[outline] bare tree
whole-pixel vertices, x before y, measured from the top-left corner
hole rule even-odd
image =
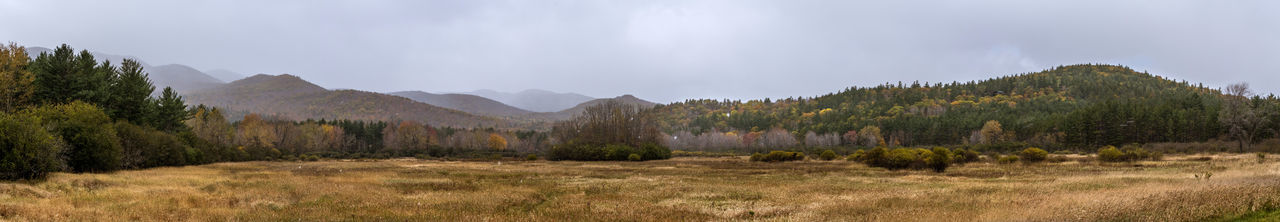
[[[1232,137],[1236,138],[1239,144],[1239,152],[1245,152],[1246,147],[1251,147],[1257,135],[1264,132],[1269,121],[1267,118],[1269,110],[1260,107],[1250,98],[1251,94],[1247,83],[1238,83],[1227,86],[1224,90],[1223,101],[1223,106],[1219,115],[1219,121],[1229,128],[1229,133]]]

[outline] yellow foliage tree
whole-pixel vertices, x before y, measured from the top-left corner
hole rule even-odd
[[[24,47],[15,44],[11,42],[8,46],[0,45],[0,111],[8,110],[12,110],[19,106],[26,104],[31,97],[34,90],[33,84],[34,78],[33,74],[26,68],[29,59]]]
[[[507,146],[507,142],[505,138],[502,137],[502,136],[495,133],[491,133],[488,140],[488,145],[491,149],[498,150],[505,150]]]

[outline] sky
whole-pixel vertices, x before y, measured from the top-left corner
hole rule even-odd
[[[471,0],[449,1],[253,1],[247,0],[131,1],[0,0],[0,40],[28,46],[53,47],[64,43],[78,49],[137,57],[153,65],[177,63],[203,70],[226,69],[245,74],[294,74],[324,87],[384,92],[419,90],[430,92],[463,92],[484,89],[513,92],[528,89],[574,92],[595,97],[611,97],[626,94],[661,103],[697,98],[757,99],[818,96],[851,87],[891,83],[968,81],[1043,70],[1059,65],[1090,63],[1120,64],[1159,75],[1218,87],[1246,81],[1259,93],[1280,93],[1280,65],[1280,1],[1191,1],[1169,0],[1127,1],[854,1],[657,0],[647,1]]]

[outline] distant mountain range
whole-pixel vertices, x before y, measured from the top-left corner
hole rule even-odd
[[[490,127],[507,128],[520,127],[513,121],[505,121],[498,118],[482,116],[414,101],[403,97],[371,92],[352,90],[329,90],[289,74],[273,75],[260,74],[222,85],[194,92],[185,95],[189,104],[204,104],[228,109],[283,117],[297,120],[308,119],[340,119],[389,121],[394,120],[411,120],[439,126],[464,127]]]
[[[411,120],[439,126],[467,127],[530,128],[537,129],[546,128],[548,122],[567,119],[579,114],[588,106],[610,100],[651,108],[656,104],[628,95],[611,98],[599,99],[575,93],[562,93],[533,89],[512,93],[489,90],[480,90],[468,93],[448,93],[438,94],[419,91],[405,91],[386,94],[355,90],[330,90],[289,74],[273,75],[260,74],[248,77],[232,71],[221,69],[203,71],[181,64],[153,66],[135,57],[92,52],[100,62],[108,60],[117,65],[124,59],[133,59],[141,63],[159,92],[165,87],[171,87],[184,96],[189,105],[203,104],[226,109],[230,119],[238,119],[249,112],[298,120],[312,119],[393,120]],[[28,47],[28,54],[33,58],[44,52],[53,52],[52,48]]]

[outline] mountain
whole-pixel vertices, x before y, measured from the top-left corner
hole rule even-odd
[[[229,82],[245,78],[246,76],[242,74],[228,70],[224,69],[214,69],[210,70],[203,71],[208,75],[223,81],[224,82]]]
[[[189,104],[204,104],[231,110],[279,116],[296,120],[311,119],[338,119],[390,121],[395,120],[404,120],[417,121],[437,126],[464,127],[487,127],[510,128],[515,126],[499,118],[478,116],[459,111],[417,102],[404,97],[354,90],[328,90],[290,74],[274,75],[260,74],[212,88],[202,90],[184,95]]]
[[[760,132],[778,128],[797,135],[812,133],[824,136],[861,135],[871,132],[886,145],[914,146],[968,144],[996,144],[990,141],[1024,142],[1039,147],[1096,150],[1098,146],[1135,143],[1203,141],[1221,136],[1225,129],[1218,121],[1222,93],[1216,90],[1133,70],[1125,66],[1084,64],[1057,67],[1039,72],[1012,75],[979,81],[942,83],[887,84],[870,87],[853,87],[840,92],[807,98],[739,101],[717,100],[691,100],[659,106],[654,112],[667,133],[748,132]],[[998,128],[1001,135],[982,134],[977,130],[988,128],[988,124]]]
[[[559,93],[543,90],[530,89],[515,93],[500,92],[491,90],[481,90],[465,93],[488,98],[502,103],[522,109],[535,112],[556,112],[571,108],[579,104],[595,99],[584,95],[573,93]]]
[[[420,102],[442,107],[480,115],[495,116],[516,116],[530,114],[532,112],[507,105],[503,103],[479,96],[466,94],[435,94],[419,91],[403,91],[389,94],[408,98]]]
[[[215,78],[193,68],[184,65],[176,64],[171,64],[146,68],[145,69],[156,88],[158,92],[165,87],[172,87],[178,92],[182,93],[195,91],[215,87],[224,84],[225,82]]]

